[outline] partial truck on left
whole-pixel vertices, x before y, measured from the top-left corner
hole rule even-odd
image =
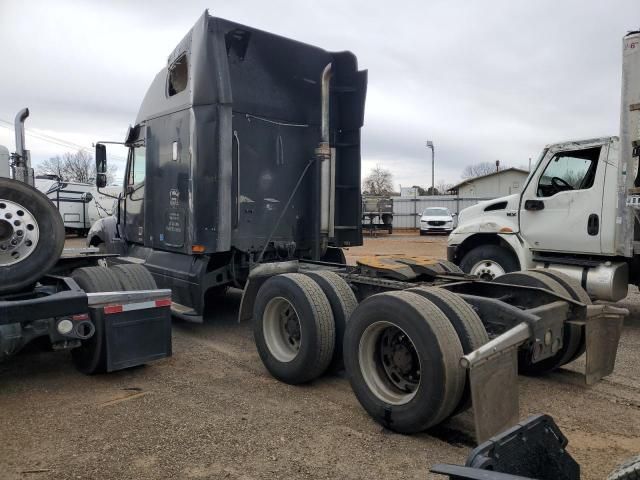
[[[64,253],[65,230],[62,219],[54,204],[35,188],[29,153],[24,146],[24,122],[30,112],[25,108],[15,117],[16,153],[9,155],[0,155],[0,361],[17,353],[35,338],[48,337],[53,350],[70,350],[75,365],[81,372],[89,374],[119,370],[171,355],[170,290],[157,288],[154,280],[145,268],[139,265],[126,265],[109,268],[105,267],[105,255],[97,253],[95,249],[75,250],[71,253]]]

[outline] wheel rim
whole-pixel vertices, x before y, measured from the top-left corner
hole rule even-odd
[[[268,348],[271,353],[278,361],[286,363],[292,361],[297,355],[300,349],[301,339],[301,326],[299,317],[292,303],[282,297],[275,297],[270,300],[265,309],[263,317],[263,332],[265,341]]]
[[[475,275],[485,280],[491,280],[502,275],[506,273],[503,267],[498,263],[492,260],[487,259],[476,263],[471,269],[470,274]]]
[[[10,266],[18,263],[24,260],[31,255],[36,248],[39,238],[39,231],[38,224],[33,215],[28,209],[17,203],[8,200],[0,199],[0,266]]]
[[[414,398],[420,385],[421,366],[417,351],[410,337],[401,329],[389,322],[381,321],[372,324],[364,331],[360,339],[358,356],[361,372],[368,387],[375,396],[388,404],[401,405],[408,403]]]

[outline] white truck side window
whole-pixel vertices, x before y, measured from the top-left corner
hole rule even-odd
[[[593,185],[599,156],[600,156],[601,147],[592,147],[587,149],[562,152],[557,153],[547,165],[538,183],[537,192],[537,197],[549,197],[563,191],[588,189]]]

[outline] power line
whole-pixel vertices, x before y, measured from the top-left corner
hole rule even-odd
[[[53,143],[58,145],[67,147],[71,147],[78,150],[83,150],[91,152],[91,150],[87,147],[65,140],[54,137],[38,132],[34,132],[30,129],[24,129],[31,135],[39,139]],[[5,120],[0,119],[0,122],[4,123],[11,126],[0,125],[1,126],[10,130],[14,130],[13,125],[9,122]]]
[[[67,148],[84,151],[93,154],[94,152],[93,148],[86,147],[69,141],[48,135],[43,133],[35,132],[31,129],[25,128],[25,131],[34,137],[46,142]],[[0,119],[0,122],[8,125],[0,125],[0,126],[12,131],[14,132],[13,123]],[[117,155],[110,155],[111,157],[122,161],[127,161],[124,157]]]

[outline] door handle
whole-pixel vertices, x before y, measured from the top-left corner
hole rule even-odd
[[[599,232],[599,218],[597,214],[592,214],[588,217],[587,232],[589,235],[594,236],[598,234]]]
[[[524,205],[524,209],[527,210],[532,211],[536,211],[543,210],[544,208],[544,202],[540,200],[526,200]]]

